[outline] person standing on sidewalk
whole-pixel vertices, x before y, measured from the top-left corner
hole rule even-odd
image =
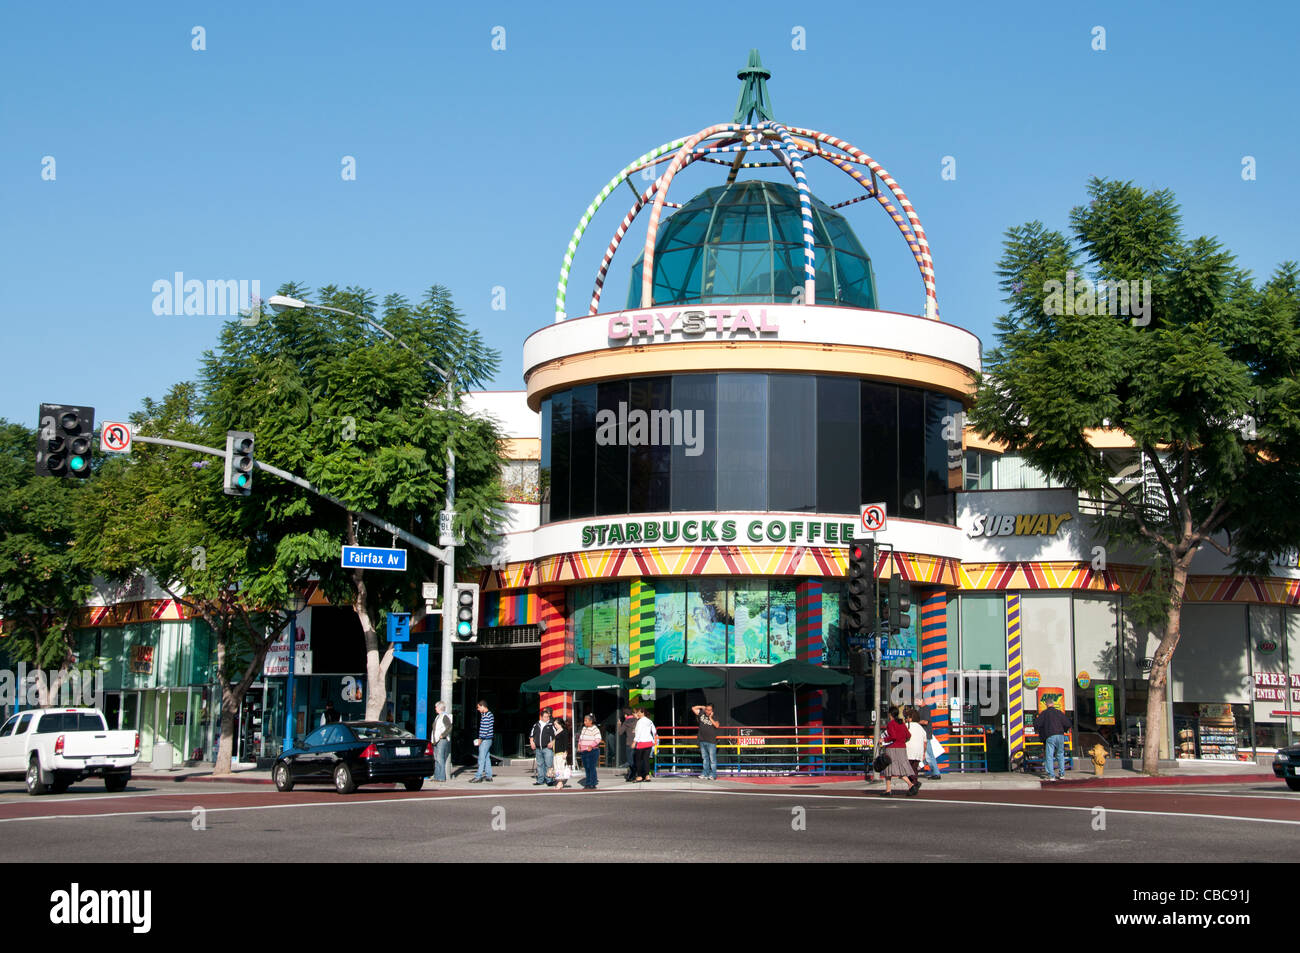
[[[635,747],[635,736],[637,719],[631,708],[625,707],[623,711],[623,722],[620,730],[625,741],[627,762],[626,782],[631,782],[635,780],[635,761],[634,757]]]
[[[636,780],[640,783],[649,782],[649,760],[657,743],[657,731],[653,722],[646,714],[643,708],[638,707],[634,713],[636,719],[635,726],[634,743]]]
[[[478,770],[469,783],[491,782],[493,780],[490,753],[494,735],[494,717],[485,700],[480,700],[477,704],[477,709],[479,713],[479,731],[474,743],[478,750]]]
[[[889,710],[890,719],[884,733],[885,751],[888,761],[884,774],[886,788],[881,796],[892,796],[892,779],[897,778],[906,778],[909,782],[908,796],[912,796],[919,792],[921,783],[913,771],[907,757],[907,745],[909,738],[909,732],[896,706],[891,706]]]
[[[923,705],[918,709],[919,715],[918,721],[925,731],[926,739],[924,751],[924,758],[927,769],[927,780],[942,780],[942,776],[932,744],[935,737],[933,727],[933,711],[931,706]]]
[[[593,715],[587,713],[584,717],[584,725],[578,740],[578,749],[583,761],[585,776],[580,785],[587,789],[595,789],[598,784],[597,767],[601,738],[600,731],[597,727]]]
[[[435,705],[435,715],[432,734],[432,740],[434,747],[434,782],[444,782],[448,780],[447,769],[447,762],[450,746],[450,736],[452,725],[452,715],[446,711],[446,703],[440,700]]]
[[[535,786],[549,785],[554,783],[554,748],[555,728],[551,723],[551,708],[544,708],[540,714],[538,722],[532,728],[529,739],[530,749],[535,753],[536,777]]]
[[[717,724],[714,718],[713,705],[693,705],[692,710],[699,722],[698,743],[702,759],[701,780],[717,780]]]
[[[927,741],[924,728],[919,724],[919,717],[917,711],[914,707],[909,707],[904,710],[905,721],[909,734],[906,750],[908,759],[913,775],[919,776],[919,770],[920,764],[923,759]]]
[[[1037,735],[1044,741],[1044,768],[1047,782],[1064,780],[1065,764],[1065,749],[1066,735],[1071,728],[1070,720],[1065,713],[1051,704],[1036,715],[1034,727]],[[1058,766],[1054,774],[1054,761]]]
[[[571,768],[570,764],[573,734],[563,719],[556,717],[553,722],[555,733],[553,746],[555,759],[554,774],[554,785],[560,788],[567,788],[568,781],[571,775]]]

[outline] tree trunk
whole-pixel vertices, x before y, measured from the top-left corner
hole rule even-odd
[[[231,763],[233,752],[233,737],[235,718],[237,708],[225,673],[228,648],[228,628],[217,628],[216,670],[221,690],[222,703],[218,747],[214,769],[214,775],[227,775],[231,773]]]
[[[368,609],[368,594],[362,569],[354,569],[351,574],[353,582],[353,607],[362,629],[365,648],[366,672],[366,720],[381,720],[384,707],[387,699],[384,678],[386,667],[381,665],[378,635]],[[350,511],[347,515],[346,534],[348,545],[357,545],[354,516]]]
[[[1166,733],[1165,718],[1170,663],[1178,644],[1181,633],[1181,610],[1192,552],[1174,562],[1170,583],[1170,600],[1166,615],[1164,632],[1155,655],[1148,683],[1147,718],[1144,737],[1143,756],[1143,774],[1151,776],[1159,775],[1158,767],[1160,744]]]

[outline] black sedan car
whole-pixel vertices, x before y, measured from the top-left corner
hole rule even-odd
[[[1274,775],[1285,780],[1288,787],[1293,791],[1300,791],[1300,744],[1279,749],[1272,764]]]
[[[391,723],[362,721],[326,724],[312,732],[298,744],[281,754],[274,762],[272,772],[277,789],[285,793],[299,783],[332,783],[339,794],[353,793],[359,785],[383,782],[402,782],[408,791],[420,790],[426,777],[433,774],[433,746],[425,740],[417,738],[402,727]]]

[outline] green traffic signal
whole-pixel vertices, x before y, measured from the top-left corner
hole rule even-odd
[[[84,457],[78,456],[73,456],[69,462],[69,468],[74,472],[80,472],[86,467],[87,463]]]

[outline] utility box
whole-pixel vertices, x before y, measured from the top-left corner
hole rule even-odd
[[[174,770],[174,749],[170,743],[159,741],[154,743],[152,757],[152,770]]]

